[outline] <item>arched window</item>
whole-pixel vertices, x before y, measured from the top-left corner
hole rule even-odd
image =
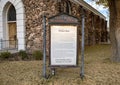
[[[25,11],[24,7],[23,0],[1,0],[0,5],[0,38],[3,40],[17,40],[17,42],[16,42],[18,50],[24,50],[26,49],[25,36],[26,31],[25,26],[25,19],[24,14],[25,16]],[[14,43],[13,43],[9,41],[5,41],[8,43],[3,43],[2,47],[3,46],[4,47],[0,48],[0,49],[5,48],[11,47],[12,46],[13,48],[13,44],[15,47]],[[19,9],[17,9],[18,7],[19,4]]]
[[[7,15],[8,27],[8,31],[7,35],[8,33],[9,46],[10,48],[13,47],[11,48],[18,46],[16,45],[17,43],[17,31],[16,18],[16,12],[15,7],[11,4],[9,8],[8,9]]]
[[[16,11],[13,5],[12,4],[9,8],[7,17],[8,21],[16,21]]]
[[[71,14],[71,5],[70,1],[65,0],[60,2],[59,3],[58,8],[59,6],[58,10],[59,8],[59,12],[63,12],[66,13]]]
[[[71,14],[71,3],[68,1],[66,1],[65,4],[65,6],[66,4],[65,9],[66,7],[65,12]]]

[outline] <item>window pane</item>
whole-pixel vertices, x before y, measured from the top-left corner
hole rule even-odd
[[[13,5],[11,5],[8,11],[8,21],[16,21],[16,11]]]

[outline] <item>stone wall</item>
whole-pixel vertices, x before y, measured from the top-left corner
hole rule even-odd
[[[32,52],[30,51],[37,50],[41,50],[42,52],[43,46],[43,18],[42,16],[45,10],[47,13],[47,20],[46,18],[47,22],[46,24],[47,28],[47,53],[49,53],[49,29],[48,18],[57,14],[61,12],[69,12],[69,14],[70,14],[77,17],[79,19],[80,23],[78,27],[79,29],[79,41],[81,41],[81,6],[72,2],[70,2],[67,0],[63,0],[63,2],[57,2],[54,0],[23,0],[25,10],[26,24],[26,45],[27,51]],[[90,43],[94,44],[92,43],[96,41],[92,39],[96,36],[94,35],[92,29],[93,31],[92,23],[92,19],[91,15],[92,16],[90,11],[86,10],[87,13],[86,14],[87,18],[86,16],[85,36],[86,38],[85,40],[87,41],[86,44]],[[66,8],[67,4],[66,6],[65,2],[69,2],[69,3],[71,7],[70,9]],[[89,39],[90,34],[93,34],[91,35],[94,36]],[[93,23],[97,22],[95,21],[96,17],[94,20],[95,22]],[[95,28],[97,28],[96,26]]]
[[[28,51],[37,50],[42,50],[43,46],[43,31],[42,27],[43,19],[42,14],[43,16],[43,9],[44,11],[43,7],[46,6],[47,11],[49,12],[49,16],[48,17],[56,14],[57,11],[55,10],[56,6],[55,7],[56,3],[57,2],[50,1],[47,3],[43,2],[43,0],[23,0],[24,5],[25,9],[26,23],[26,47]],[[49,33],[48,35],[48,30],[47,32],[47,49],[48,47],[49,42],[48,39],[49,41],[48,37]],[[49,29],[47,25],[47,30]],[[47,24],[48,26],[48,23]]]
[[[59,13],[59,4],[61,3],[58,3],[52,0],[47,1],[39,0],[23,0],[24,5],[25,9],[26,23],[26,46],[27,50],[31,51],[34,50],[42,50],[43,46],[43,32],[42,27],[43,19],[42,14],[43,16],[43,11],[46,10],[48,14],[47,17],[48,18],[55,15]],[[76,16],[80,17],[80,15],[76,9],[78,9],[78,6],[74,5],[76,4],[71,4],[72,8],[71,6],[71,10],[74,10],[70,12],[72,13],[70,14],[74,14],[72,15]],[[47,53],[49,50],[49,28],[48,19],[46,19],[47,21],[46,26],[47,24]]]

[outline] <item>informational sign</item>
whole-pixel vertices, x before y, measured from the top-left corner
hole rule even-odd
[[[50,62],[51,66],[76,66],[77,62],[77,26],[71,25],[52,25],[50,31],[51,31],[50,35],[51,33],[50,37],[51,35],[50,42],[51,40],[50,52],[51,56],[50,54],[51,58],[50,56]]]

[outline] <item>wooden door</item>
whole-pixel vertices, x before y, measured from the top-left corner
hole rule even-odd
[[[16,27],[16,23],[14,22],[10,23],[8,23],[8,27],[9,31],[8,29],[9,34],[8,32],[9,36],[9,47],[15,47],[16,45],[16,34],[17,36]]]

